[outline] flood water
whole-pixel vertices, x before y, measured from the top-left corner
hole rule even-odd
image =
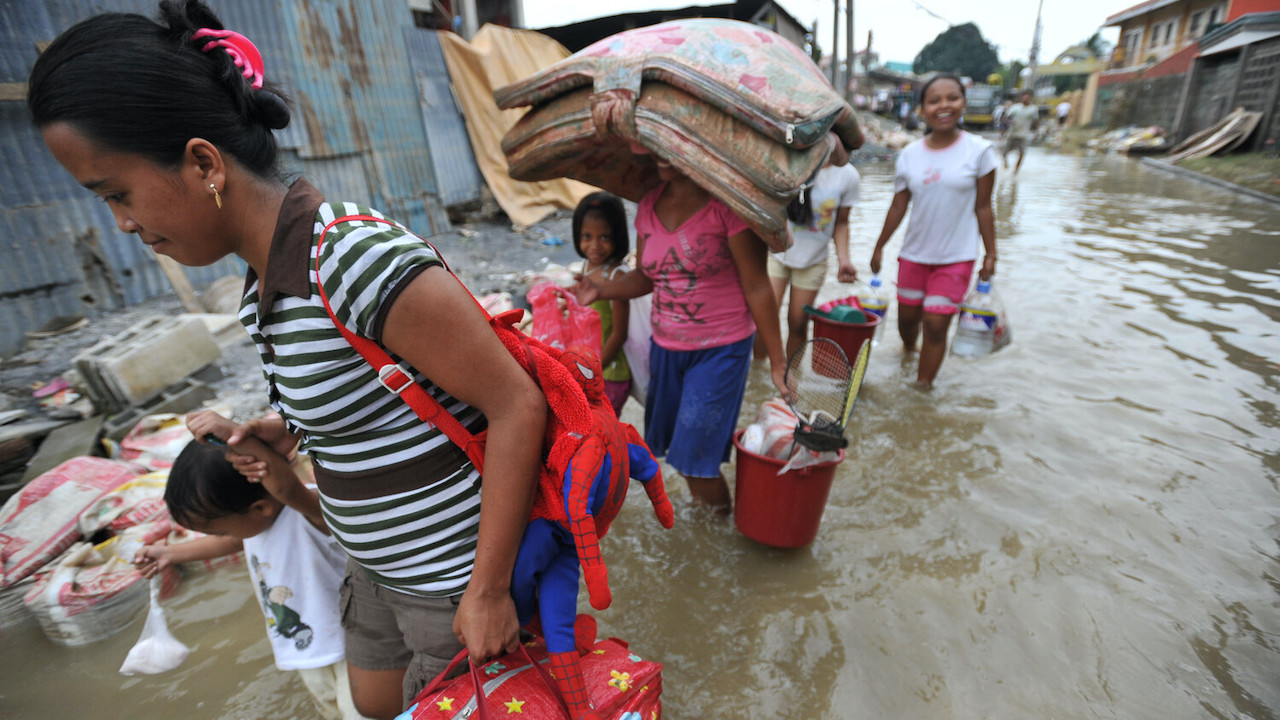
[[[602,633],[628,639],[636,653],[664,662],[664,714],[670,718],[1272,718],[1280,716],[1280,338],[1280,209],[1114,157],[1058,155],[1035,148],[1016,179],[1000,173],[996,193],[1000,261],[995,284],[1010,311],[1014,344],[987,359],[946,359],[933,393],[913,391],[914,369],[892,327],[875,349],[855,414],[853,447],[837,474],[817,541],[801,550],[774,550],[744,538],[732,524],[690,510],[682,482],[672,482],[678,525],[662,531],[637,488],[603,545],[615,601],[599,618]],[[299,681],[275,669],[243,566],[190,577],[170,604],[171,629],[194,650],[182,668],[165,676],[126,678],[115,672],[141,628],[140,621],[104,642],[73,650],[51,644],[32,622],[0,635],[0,718],[310,718],[309,698]],[[862,273],[890,199],[891,163],[863,166],[863,199],[853,214],[854,257]],[[756,368],[742,424],[767,394],[767,374]],[[893,277],[901,234],[886,249],[887,277]],[[819,300],[844,295],[832,282]],[[625,417],[639,425],[639,411],[631,404]]]

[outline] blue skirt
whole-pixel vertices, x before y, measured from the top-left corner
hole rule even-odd
[[[732,437],[737,425],[751,363],[754,335],[729,345],[691,351],[669,351],[653,343],[650,352],[650,377],[645,406],[645,441],[656,456],[665,457],[667,463],[686,477],[709,478],[721,476],[720,465],[731,458]]]

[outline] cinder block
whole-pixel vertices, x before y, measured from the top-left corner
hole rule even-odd
[[[155,317],[142,321],[120,334],[101,342],[76,356],[72,366],[82,374],[96,409],[107,414],[143,404],[169,386],[220,357],[221,350],[203,321],[198,317],[184,315],[176,317]]]
[[[107,419],[103,426],[102,436],[119,443],[137,423],[146,416],[165,413],[182,414],[195,410],[216,397],[216,391],[208,385],[192,378],[184,378],[141,406],[129,408]]]

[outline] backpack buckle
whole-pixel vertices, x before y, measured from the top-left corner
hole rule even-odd
[[[382,386],[393,394],[398,396],[408,387],[414,383],[413,379],[407,368],[398,364],[388,364],[381,367],[378,372],[378,381]]]

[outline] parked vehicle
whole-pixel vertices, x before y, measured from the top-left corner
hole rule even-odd
[[[983,84],[973,84],[966,90],[966,110],[964,118],[965,126],[971,128],[988,127],[992,125],[994,109],[1000,104],[1001,88],[998,86]]]

